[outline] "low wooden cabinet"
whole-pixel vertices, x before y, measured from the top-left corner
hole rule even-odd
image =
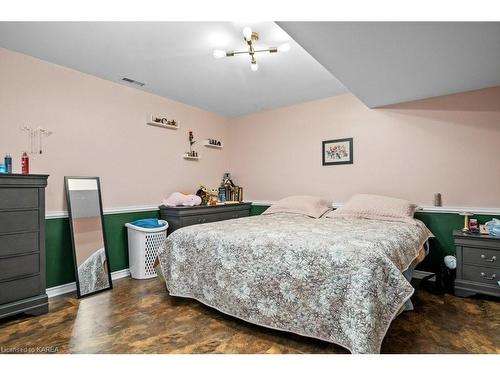
[[[456,230],[453,234],[456,247],[457,263],[457,276],[455,282],[455,295],[465,297],[473,295],[477,293],[490,295],[500,297],[500,237],[469,233]]]
[[[47,184],[48,175],[34,175],[0,174],[0,318],[20,313],[26,313],[36,315],[48,312],[48,300],[45,288],[45,188]]]
[[[169,234],[178,229],[186,226],[232,219],[249,216],[250,212],[251,203],[247,202],[239,203],[212,206],[172,207],[160,206],[160,218],[167,221],[169,225],[167,234]]]

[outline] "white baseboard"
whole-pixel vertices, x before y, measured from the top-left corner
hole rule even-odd
[[[106,215],[111,214],[132,213],[150,211],[159,211],[159,205],[149,205],[147,206],[131,206],[127,207],[103,208],[103,214]],[[65,218],[69,216],[67,211],[47,211],[45,217],[47,219]]]
[[[46,293],[49,298],[68,293],[76,291],[76,282],[71,282],[73,283],[69,283],[49,288],[46,289]],[[129,268],[117,271],[111,273],[112,280],[115,280],[131,276]]]

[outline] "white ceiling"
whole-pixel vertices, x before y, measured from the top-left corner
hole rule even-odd
[[[329,72],[273,22],[255,23],[206,22],[0,22],[0,46],[119,83],[124,76],[147,83],[141,90],[150,92],[227,116],[237,116],[348,92]],[[245,49],[241,28],[248,25],[261,34],[257,46],[268,47],[287,42],[293,46],[289,52],[273,54],[265,53],[257,55],[259,71],[251,72],[248,56],[215,59],[212,55],[213,49]]]
[[[376,107],[500,85],[500,22],[363,22],[277,22],[282,28],[324,66],[352,92],[369,107]]]

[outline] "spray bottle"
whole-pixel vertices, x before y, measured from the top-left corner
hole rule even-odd
[[[12,158],[10,154],[6,154],[5,159],[4,157],[4,161],[5,169],[7,174],[12,174]]]
[[[29,158],[27,153],[25,152],[23,152],[21,161],[22,167],[22,174],[25,175],[29,174]]]

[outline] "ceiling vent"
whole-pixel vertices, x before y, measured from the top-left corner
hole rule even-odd
[[[125,77],[121,79],[123,80],[121,81],[124,81],[128,83],[136,85],[141,86],[141,87],[145,85],[145,83],[137,81],[136,80]]]

